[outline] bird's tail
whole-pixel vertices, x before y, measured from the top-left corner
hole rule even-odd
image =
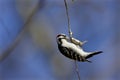
[[[86,55],[86,59],[87,59],[93,56],[104,52],[102,51],[95,51],[97,52],[93,52],[89,54],[88,55],[87,57]]]

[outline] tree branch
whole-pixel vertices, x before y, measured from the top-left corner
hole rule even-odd
[[[68,10],[68,6],[66,0],[64,0],[65,8],[66,8],[66,12],[68,23],[68,31],[70,39],[71,41],[72,39],[72,32],[70,26],[70,20]]]
[[[9,55],[15,48],[19,43],[25,33],[27,28],[28,28],[28,25],[31,21],[33,17],[37,12],[40,8],[42,8],[43,5],[45,0],[39,0],[36,6],[28,17],[26,21],[23,26],[23,30],[22,30],[14,41],[13,40],[14,43],[8,47],[7,51],[6,49],[3,53],[0,53],[3,55],[0,55],[0,61],[3,61],[8,55],[9,57]]]
[[[65,8],[66,8],[66,12],[68,23],[68,31],[70,40],[72,43],[72,32],[70,26],[70,20],[69,16],[68,9],[67,1],[65,0],[64,0]],[[78,76],[78,80],[80,80],[80,73],[79,73],[77,61],[75,59],[75,66],[76,72]],[[73,1],[75,0],[71,0]]]

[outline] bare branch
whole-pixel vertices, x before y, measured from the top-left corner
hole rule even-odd
[[[70,26],[70,20],[68,10],[68,6],[66,0],[64,0],[65,7],[66,9],[66,13],[68,21],[68,29],[70,40],[73,40],[71,39],[72,37],[72,32]]]
[[[80,75],[77,62],[75,59],[75,66],[76,72],[78,76],[78,80],[80,80]]]
[[[27,28],[28,28],[28,25],[31,21],[33,17],[37,12],[38,10],[42,8],[43,5],[45,0],[39,0],[36,6],[28,17],[26,21],[23,26],[23,29],[19,34],[15,40],[14,42],[13,40],[14,43],[8,47],[8,49],[4,52],[3,52],[1,56],[0,54],[0,61],[3,61],[15,48],[19,43],[25,33]]]
[[[70,41],[73,42],[72,39],[72,32],[70,26],[70,20],[69,16],[68,9],[67,1],[65,0],[64,0],[65,8],[66,8],[66,12],[68,23],[68,29]],[[77,61],[75,59],[75,67],[77,75],[78,75],[78,79],[80,80],[80,73],[79,73]],[[75,0],[71,0],[73,1]]]

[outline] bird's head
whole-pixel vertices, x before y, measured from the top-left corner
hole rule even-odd
[[[62,39],[68,40],[69,38],[64,34],[58,34],[56,38],[58,43],[60,44]]]
[[[58,34],[56,38],[59,39],[66,39],[68,37],[64,34]]]

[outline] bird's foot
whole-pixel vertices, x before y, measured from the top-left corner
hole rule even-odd
[[[83,45],[89,41],[87,41],[86,40],[81,43]]]

